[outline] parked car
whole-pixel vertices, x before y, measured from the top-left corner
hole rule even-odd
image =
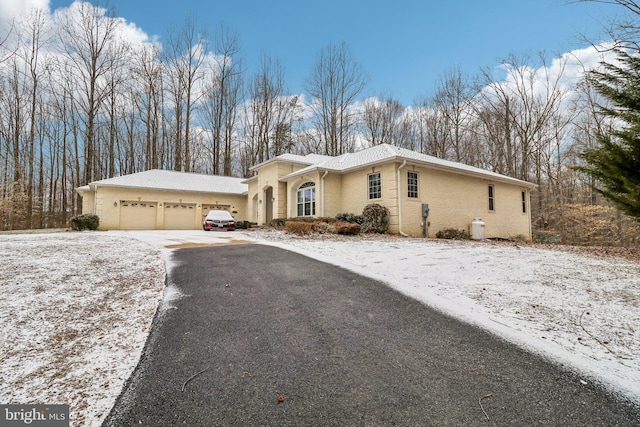
[[[235,231],[235,221],[231,214],[225,210],[211,210],[206,216],[203,222],[203,230],[208,231],[214,230],[218,230]]]

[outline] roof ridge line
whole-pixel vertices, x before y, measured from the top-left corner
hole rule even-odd
[[[389,144],[385,143],[383,144],[382,144],[388,153],[394,156],[400,155],[398,154]]]

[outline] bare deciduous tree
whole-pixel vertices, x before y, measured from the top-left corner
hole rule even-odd
[[[219,174],[231,175],[232,169],[233,140],[241,92],[243,70],[241,61],[239,57],[240,46],[237,34],[229,28],[221,26],[216,34],[213,45],[214,58],[209,61],[208,80],[205,85],[205,91],[204,108],[206,117],[204,120],[211,135],[207,151],[211,154],[212,173]]]
[[[60,38],[65,50],[75,76],[82,92],[82,96],[74,99],[80,103],[84,124],[83,135],[84,151],[84,182],[90,182],[97,178],[103,178],[104,173],[98,170],[97,121],[101,106],[105,99],[110,93],[104,79],[109,72],[121,66],[124,59],[121,40],[117,36],[117,31],[122,21],[115,19],[113,10],[91,5],[90,3],[77,2],[72,5],[72,11],[65,15],[60,34]]]
[[[560,84],[564,67],[565,59],[559,59],[552,74],[544,59],[544,55],[540,55],[540,65],[536,68],[527,64],[528,58],[521,59],[513,56],[503,64],[508,77],[504,80],[499,82],[492,79],[490,73],[485,72],[485,84],[477,99],[478,116],[484,120],[485,128],[491,141],[500,144],[495,151],[500,163],[504,162],[504,166],[499,164],[498,169],[505,169],[504,173],[528,181],[532,174],[538,179],[540,166],[540,153],[545,149],[544,145],[549,144],[554,133],[547,128],[552,125],[554,116],[560,109],[565,90]],[[495,126],[501,122],[502,126]]]
[[[170,36],[168,48],[166,52],[166,58],[169,80],[169,90],[172,96],[175,119],[174,137],[175,147],[174,169],[181,171],[190,171],[192,162],[190,150],[191,138],[191,128],[192,116],[195,103],[202,95],[202,91],[198,84],[203,77],[202,69],[207,53],[207,42],[202,31],[198,31],[193,21],[189,18],[185,23],[181,31]]]
[[[448,135],[449,129],[445,126],[446,122],[442,111],[434,106],[432,100],[426,97],[422,97],[416,100],[412,114],[414,126],[414,135],[417,140],[416,149],[425,154],[445,159],[449,159]]]
[[[479,157],[471,134],[472,122],[472,101],[477,91],[468,78],[459,67],[453,67],[443,74],[437,86],[433,101],[434,108],[440,111],[443,121],[443,125],[448,131],[441,136],[447,139],[440,144],[449,147],[446,151],[450,151],[450,159],[459,162],[470,164],[476,163]]]
[[[133,99],[136,107],[139,111],[144,128],[144,148],[145,170],[158,168],[164,164],[161,145],[163,109],[163,86],[164,68],[159,57],[159,47],[155,45],[145,45],[140,48],[138,52],[134,54],[135,62],[132,68],[132,72],[135,77],[135,88],[137,95]]]
[[[363,126],[366,138],[371,145],[387,144],[404,145],[400,143],[403,138],[403,133],[406,129],[404,126],[405,109],[401,103],[389,96],[380,100],[376,98],[368,98],[363,103]]]
[[[305,83],[305,87],[312,99],[309,106],[313,114],[312,121],[318,138],[324,146],[324,154],[333,156],[354,150],[354,131],[358,121],[355,111],[350,107],[366,86],[366,80],[360,65],[355,61],[347,44],[343,42],[338,45],[331,43],[319,53],[312,71],[311,75]]]
[[[291,146],[291,128],[293,120],[292,114],[297,103],[297,98],[290,97],[285,93],[284,78],[284,71],[279,61],[263,54],[258,72],[254,76],[248,88],[247,114],[248,142],[252,148],[254,164],[261,162],[290,150]]]
[[[41,57],[42,44],[46,42],[46,15],[41,9],[33,9],[27,21],[26,30],[27,28],[26,40],[23,44],[24,48],[23,53],[19,55],[27,66],[25,74],[25,84],[30,92],[29,119],[29,128],[27,146],[27,163],[26,167],[27,173],[26,181],[27,191],[27,205],[26,209],[27,227],[31,229],[34,210],[34,190],[35,184],[34,180],[36,155],[36,127],[39,122],[38,115],[39,108],[42,103],[40,92],[41,79],[46,72],[47,63]],[[39,212],[43,203],[42,184],[37,195],[40,207]],[[43,171],[40,166],[38,182],[43,182]],[[38,215],[40,229],[42,220],[41,215]],[[42,166],[42,155],[40,154],[40,164]],[[40,144],[40,153],[42,153],[42,144]]]

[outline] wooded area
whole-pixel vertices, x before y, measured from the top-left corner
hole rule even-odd
[[[580,153],[596,145],[596,134],[615,128],[615,120],[598,112],[602,101],[577,59],[569,53],[548,64],[544,55],[506,58],[500,71],[482,69],[477,76],[467,76],[455,67],[445,71],[431,95],[417,97],[413,105],[406,107],[389,95],[365,98],[366,76],[346,43],[328,45],[318,53],[305,86],[305,94],[292,94],[287,89],[285,71],[277,59],[264,54],[258,72],[249,76],[243,67],[240,36],[231,29],[220,26],[212,35],[189,20],[168,38],[165,45],[131,41],[122,22],[108,9],[78,2],[53,17],[37,11],[0,27],[0,230],[65,227],[81,207],[75,189],[95,180],[157,168],[221,175],[248,177],[251,166],[283,153],[337,155],[371,145],[387,143],[526,180],[539,185],[532,198],[535,238],[548,242],[635,245],[640,237],[638,224],[607,204],[592,188],[593,179],[573,168],[582,164]],[[615,46],[603,46],[602,52],[591,46],[592,53],[608,59]]]

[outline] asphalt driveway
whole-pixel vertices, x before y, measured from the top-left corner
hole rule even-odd
[[[640,410],[578,376],[478,329],[438,313],[372,279],[277,248],[255,244],[243,244],[181,249],[174,252],[174,267],[168,281],[185,295],[166,304],[157,313],[142,359],[104,424],[108,426],[169,426],[176,425],[205,426],[231,425],[254,426],[390,426],[487,426],[559,425],[566,426],[628,426],[640,424]]]

